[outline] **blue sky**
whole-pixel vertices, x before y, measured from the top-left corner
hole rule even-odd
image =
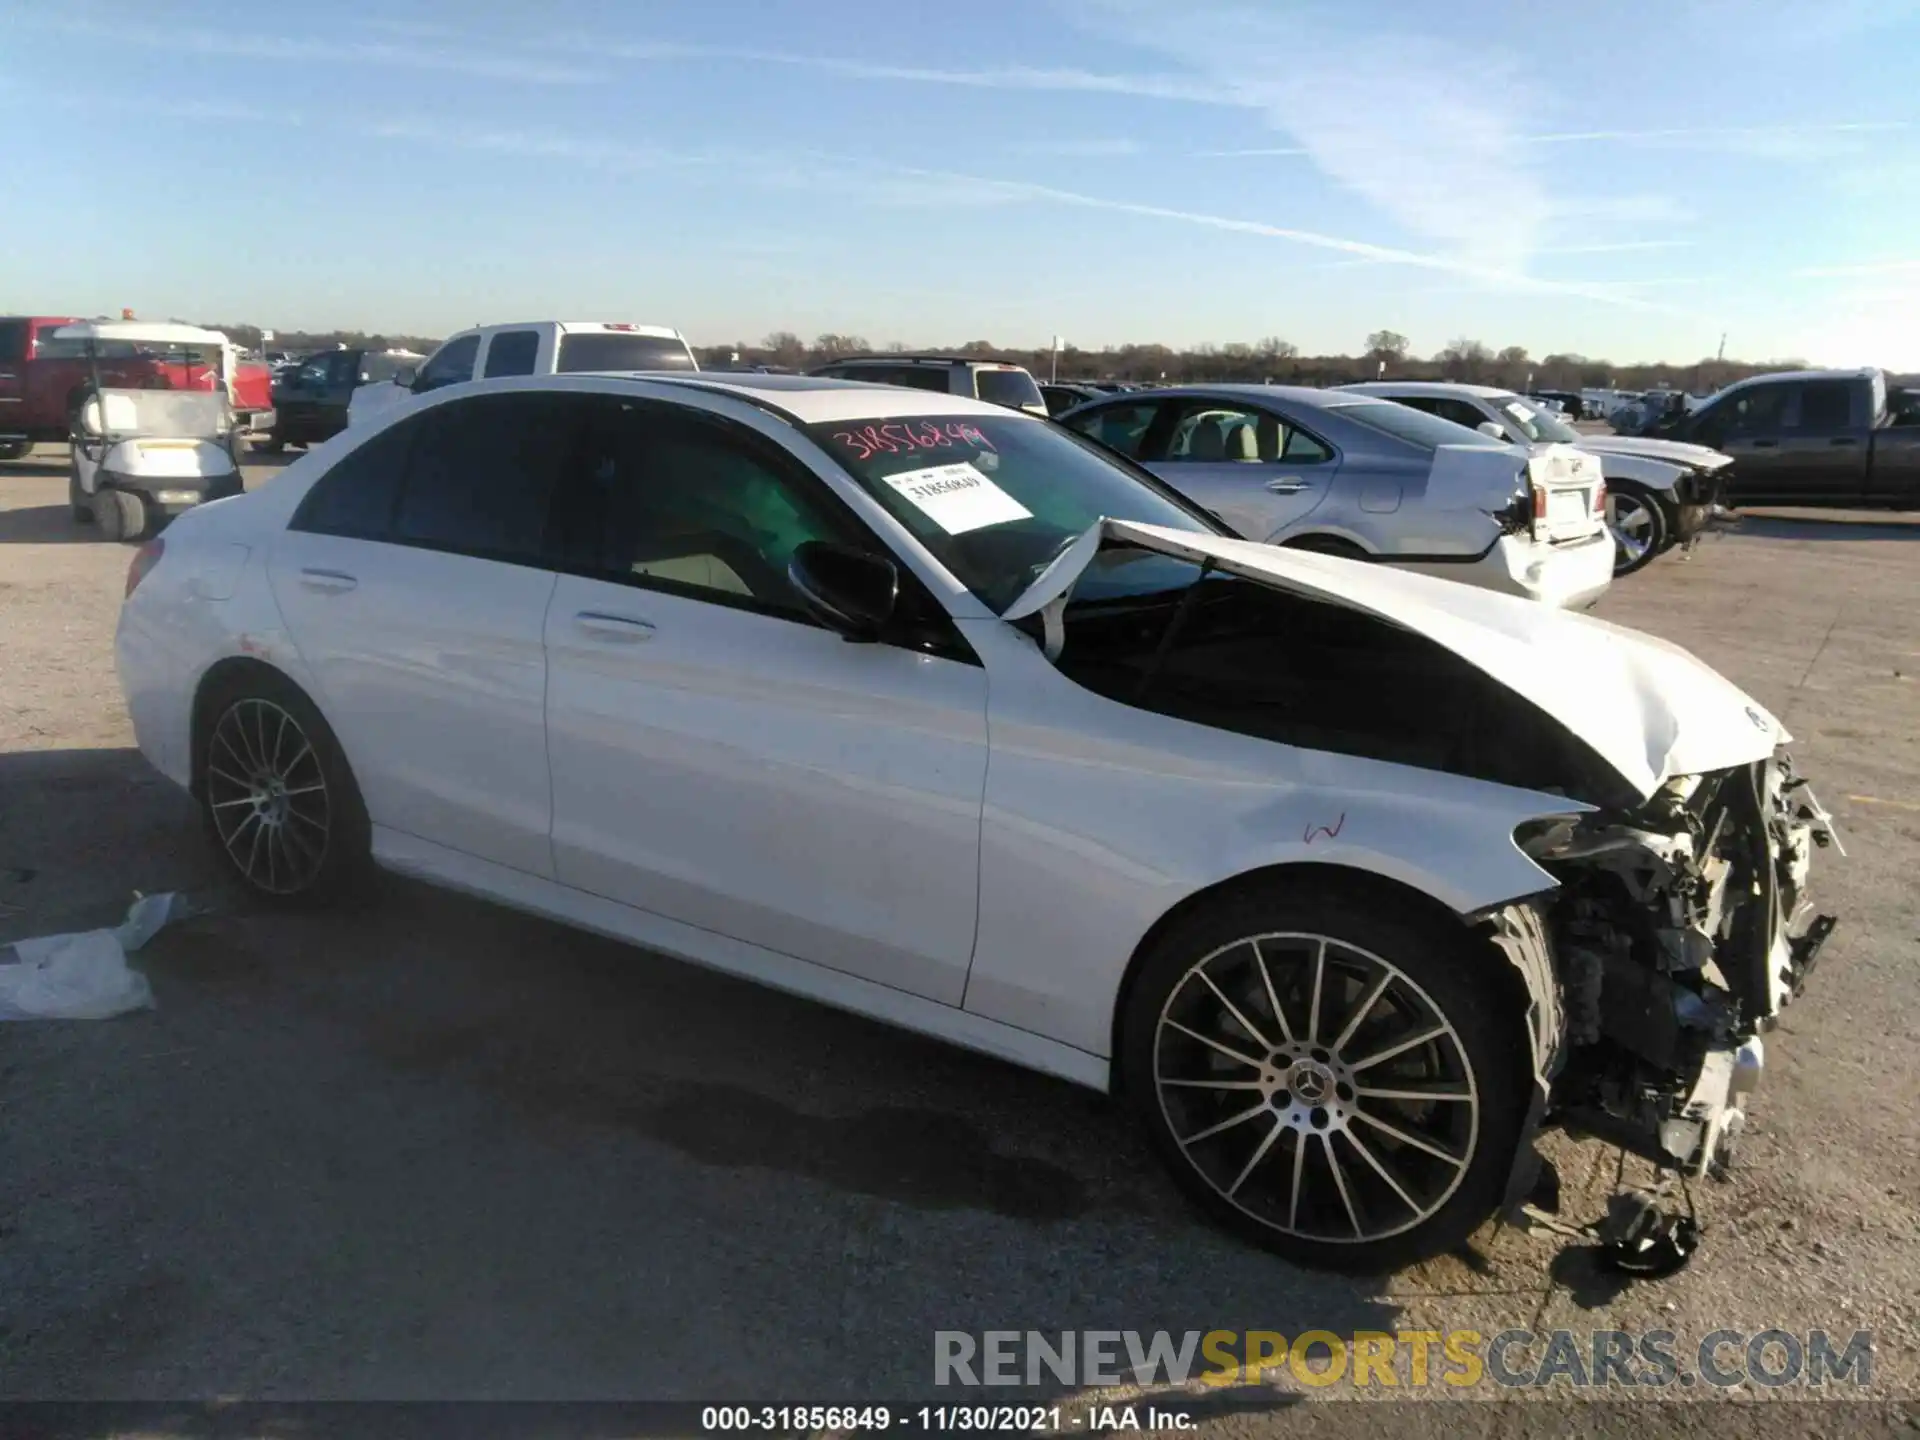
[[[1371,329],[1395,328],[1427,354],[1457,336],[1628,360],[1729,355],[1920,366],[1920,0],[1626,0],[1615,4],[1490,0],[756,0],[235,3],[0,0],[0,193],[10,197],[0,261],[0,312],[117,311],[306,328],[355,327],[433,334],[481,321],[554,316],[670,322],[700,344],[834,330],[882,343],[1223,342],[1281,335],[1310,352],[1357,351]]]

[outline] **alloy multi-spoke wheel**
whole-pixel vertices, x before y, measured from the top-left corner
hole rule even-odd
[[[298,721],[278,704],[258,697],[233,702],[219,717],[212,729],[206,774],[207,805],[220,840],[233,864],[250,884],[263,891],[283,895],[296,893],[311,885],[324,866],[333,820],[329,788],[318,752]]]
[[[1501,961],[1456,920],[1323,876],[1274,881],[1183,917],[1142,959],[1121,1026],[1123,1084],[1179,1182],[1202,1207],[1254,1242],[1305,1262],[1352,1269],[1386,1269],[1457,1245],[1494,1211],[1509,1176],[1529,1093],[1526,1030]]]
[[[1458,1186],[1475,1149],[1479,1111],[1475,1077],[1455,1029],[1421,988],[1390,962],[1331,936],[1280,933],[1245,937],[1199,960],[1169,995],[1160,1016],[1155,1079],[1160,1107],[1190,1164],[1225,1201],[1282,1233],[1334,1243],[1374,1240],[1406,1231],[1436,1213]]]
[[[307,697],[283,679],[262,669],[234,679],[203,700],[197,732],[197,771],[203,811],[210,832],[238,878],[259,896],[276,901],[303,902],[325,898],[336,892],[367,858],[369,838],[367,818],[351,773],[331,731]]]
[[[1664,515],[1651,497],[1631,489],[1610,489],[1606,498],[1607,524],[1616,546],[1614,573],[1620,575],[1632,573],[1647,564],[1664,548],[1668,529]]]

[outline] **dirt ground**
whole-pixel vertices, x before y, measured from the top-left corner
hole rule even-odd
[[[1713,1330],[1872,1331],[1872,1398],[1920,1395],[1920,1034],[1914,989],[1920,913],[1920,524],[1901,516],[1756,516],[1615,586],[1597,613],[1686,644],[1751,691],[1795,731],[1797,761],[1839,823],[1849,854],[1818,856],[1817,895],[1842,921],[1805,996],[1773,1036],[1735,1182],[1699,1186],[1704,1251],[1675,1279],[1622,1286],[1564,1240],[1488,1230],[1472,1251],[1380,1281],[1308,1274],[1219,1236],[1185,1209],[1123,1117],[1100,1096],[832,1011],[480,903],[396,881],[356,914],[265,914],[223,884],[188,803],[137,756],[112,669],[111,637],[129,553],[68,522],[63,456],[0,466],[0,941],[113,922],[136,891],[188,890],[213,913],[166,930],[139,956],[158,1008],[110,1022],[0,1025],[0,1398],[901,1398],[929,1393],[935,1330],[1447,1330],[1672,1329],[1682,1350]],[[1559,1147],[1570,1214],[1593,1213],[1612,1167],[1598,1147]],[[1259,1429],[1286,1396],[1248,1393],[1206,1412],[1221,1430]],[[1870,1433],[1854,1407],[1829,1405],[1794,1422],[1797,1432]],[[1711,1406],[1689,1405],[1686,1424],[1719,1428]]]

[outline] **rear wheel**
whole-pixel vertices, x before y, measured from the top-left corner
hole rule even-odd
[[[199,708],[205,722],[197,738],[203,819],[227,866],[251,893],[281,904],[313,903],[334,898],[365,872],[369,853],[369,824],[355,779],[328,725],[304,694],[272,672],[249,670],[227,682]]]
[[[1528,1098],[1525,1029],[1486,953],[1442,916],[1409,915],[1316,882],[1282,881],[1226,898],[1174,923],[1146,955],[1126,1003],[1120,1054],[1126,1093],[1178,1183],[1205,1212],[1242,1237],[1300,1263],[1342,1270],[1383,1271],[1455,1248],[1496,1209],[1510,1170]]]
[[[0,462],[13,461],[25,458],[31,452],[32,446],[31,441],[0,444]]]
[[[1606,500],[1608,527],[1614,538],[1616,550],[1613,574],[1617,577],[1633,573],[1647,565],[1668,547],[1670,530],[1664,510],[1651,494],[1634,486],[1610,484]]]
[[[254,439],[252,449],[267,454],[279,454],[284,452],[287,442],[278,432],[270,432],[267,436]]]

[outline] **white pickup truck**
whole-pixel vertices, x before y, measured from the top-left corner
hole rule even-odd
[[[673,328],[629,323],[537,321],[487,325],[466,330],[446,339],[415,372],[398,372],[390,383],[362,385],[351,394],[348,410],[349,427],[385,413],[411,396],[474,379],[519,375],[611,371],[696,371],[699,367],[685,338]]]

